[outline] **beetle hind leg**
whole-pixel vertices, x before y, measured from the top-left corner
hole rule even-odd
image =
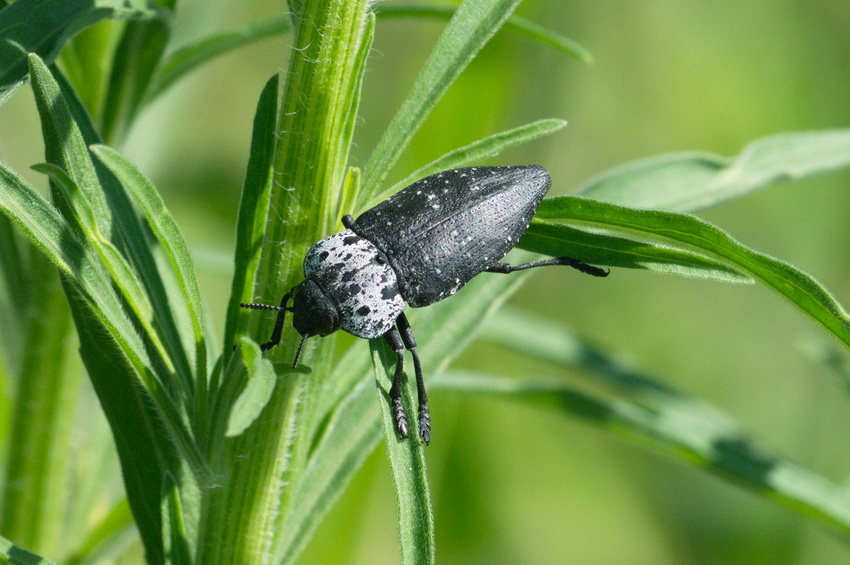
[[[506,274],[514,272],[538,267],[549,266],[569,266],[583,273],[599,277],[607,277],[610,271],[599,267],[588,264],[580,260],[566,256],[529,262],[517,265],[513,265],[506,263],[496,263],[485,270],[490,272]]]
[[[413,359],[417,388],[418,404],[418,434],[422,442],[427,445],[430,443],[431,433],[430,415],[420,359],[418,355],[416,342],[411,327],[406,317],[402,312],[397,319],[397,326],[383,335],[397,356],[396,368],[392,386],[390,390],[391,407],[397,430],[402,439],[408,438],[409,426],[402,401],[403,373],[403,349],[409,350]]]
[[[420,361],[417,350],[417,345],[410,325],[404,313],[401,313],[397,320],[397,325],[400,331],[405,348],[409,350],[413,359],[415,376],[417,385],[418,406],[418,424],[419,436],[426,445],[430,444],[431,427],[429,406]]]

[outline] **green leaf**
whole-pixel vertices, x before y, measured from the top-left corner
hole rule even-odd
[[[752,279],[730,266],[706,256],[702,252],[685,247],[674,247],[666,245],[664,241],[647,234],[628,233],[632,239],[611,235],[610,230],[603,231],[589,230],[584,226],[576,228],[572,222],[545,222],[534,220],[518,244],[519,248],[552,256],[569,256],[594,265],[605,265],[613,267],[634,268],[695,278],[705,278],[734,283],[753,283]],[[583,206],[584,202],[576,202],[575,206]]]
[[[119,250],[100,233],[92,208],[84,193],[63,169],[51,164],[33,165],[34,170],[47,174],[53,182],[58,194],[64,198],[65,205],[74,215],[74,224],[79,232],[84,234],[85,239],[99,254],[101,262],[107,269],[117,289],[133,312],[136,320],[146,331],[146,337],[152,342],[153,348],[159,355],[159,359],[169,371],[174,371],[174,367],[169,358],[166,348],[160,340],[157,330],[152,307],[138,280],[136,274]]]
[[[540,137],[554,133],[565,127],[567,122],[557,119],[544,119],[496,134],[491,135],[463,147],[450,151],[437,159],[413,172],[390,187],[379,192],[366,207],[370,207],[416,181],[427,176],[441,171],[473,165],[516,146],[532,141]]]
[[[80,194],[87,200],[97,225],[97,231],[109,239],[112,235],[112,215],[100,185],[95,168],[90,158],[88,148],[71,112],[57,83],[43,61],[35,55],[30,55],[29,59],[31,80],[36,102],[41,120],[45,149],[45,157],[48,162],[64,170],[80,190]],[[74,210],[75,198],[68,202],[54,194],[55,203],[66,217],[70,219],[82,213],[79,209]],[[71,223],[80,237],[84,237],[81,227],[75,223]],[[64,203],[70,207],[63,208]]]
[[[292,32],[292,22],[288,13],[284,15],[236,29],[217,33],[200,39],[183,46],[165,57],[153,76],[143,104],[149,103],[180,79],[203,64],[220,55],[272,36]]]
[[[0,563],[11,565],[56,565],[53,561],[39,556],[24,549],[16,545],[6,538],[0,536]]]
[[[254,118],[250,154],[238,212],[234,258],[234,271],[230,297],[228,304],[224,338],[225,348],[236,341],[239,318],[247,315],[238,304],[253,301],[253,284],[259,263],[261,245],[266,232],[272,180],[274,172],[273,165],[277,137],[275,127],[277,123],[279,78],[275,75],[266,84],[260,96]]]
[[[734,481],[766,498],[777,502],[797,512],[839,529],[846,534],[850,533],[850,498],[845,489],[789,461],[771,454],[744,434],[732,419],[712,406],[672,395],[645,397],[637,402],[621,399],[604,399],[573,389],[554,380],[509,378],[497,375],[455,371],[436,378],[435,387],[474,395],[489,394],[557,411],[636,439],[645,444],[647,440],[660,451]]]
[[[465,0],[459,7],[436,44],[406,99],[373,151],[364,170],[362,188],[356,208],[361,210],[366,203],[372,201],[381,184],[427,116],[449,87],[480,50],[508,18],[521,0]]]
[[[555,227],[564,223],[572,223],[661,241],[668,245],[702,254],[709,260],[722,264],[769,287],[788,300],[820,324],[835,337],[850,348],[850,317],[833,296],[814,279],[791,265],[745,247],[718,228],[693,216],[661,211],[637,210],[576,197],[566,196],[543,200],[533,223]]]
[[[195,354],[195,376],[197,380],[198,394],[203,394],[206,385],[207,367],[206,311],[203,305],[201,294],[194,267],[194,262],[184,237],[176,222],[166,208],[159,194],[150,182],[136,167],[122,156],[107,146],[92,146],[92,152],[113,172],[140,207],[152,230],[168,257],[182,292],[192,325],[194,338]]]
[[[427,480],[424,451],[424,446],[417,437],[417,430],[411,425],[411,437],[405,440],[399,439],[388,393],[392,384],[396,356],[383,340],[371,340],[370,344],[377,377],[376,387],[397,503],[399,536],[402,557],[401,562],[405,564],[426,564],[435,562],[434,520]],[[412,424],[416,414],[412,391],[415,386],[405,386],[403,404]]]
[[[593,63],[593,56],[586,48],[553,30],[540,25],[520,16],[512,15],[506,22],[504,26],[505,30],[525,36],[578,58],[587,63]],[[391,4],[387,3],[376,4],[375,11],[381,17],[398,16],[427,17],[442,19],[448,19],[453,16],[456,11],[457,7],[452,5],[436,5],[432,4],[395,2]]]
[[[181,336],[183,327],[174,318],[171,301],[154,255],[151,239],[129,196],[120,183],[99,161],[92,161],[87,147],[101,142],[100,138],[87,112],[62,74],[54,69],[55,77],[40,72],[41,78],[33,83],[35,87],[40,81],[51,82],[55,78],[59,91],[50,98],[52,102],[43,106],[42,119],[53,122],[52,128],[58,131],[67,131],[67,140],[75,149],[70,158],[52,159],[68,171],[73,171],[77,185],[86,195],[98,224],[98,230],[105,237],[112,233],[111,241],[118,247],[132,265],[138,280],[143,286],[154,311],[151,323],[162,335],[162,341],[169,353],[170,365],[174,366],[177,378],[184,382],[184,388],[189,389],[191,378],[189,364]],[[92,167],[99,180],[99,190],[95,190],[96,184],[88,184],[88,170]],[[101,251],[101,256],[110,251],[107,244]],[[128,289],[122,288],[122,293],[127,297]],[[133,309],[139,312],[139,303]],[[58,155],[63,155],[61,151],[53,151]]]
[[[681,212],[695,211],[717,205],[781,182],[790,182],[850,166],[850,130],[844,129],[781,134],[763,138],[751,143],[735,158],[731,159],[705,153],[682,153],[650,158],[621,166],[595,177],[578,189],[577,194],[592,199],[638,208],[656,208]]]
[[[127,315],[109,274],[95,251],[91,248],[77,219],[92,220],[84,215],[85,206],[71,206],[54,183],[56,204],[69,220],[64,218],[31,187],[5,167],[0,167],[0,209],[12,219],[60,271],[79,335],[81,355],[113,432],[121,461],[128,498],[151,560],[162,554],[160,512],[161,477],[166,470],[176,468],[174,446],[178,448],[194,470],[202,474],[206,468],[182,418],[180,409],[172,396],[173,375],[156,373],[162,366],[151,362],[144,338]],[[102,189],[111,185],[101,183],[82,140],[82,136],[55,81],[40,59],[33,55],[30,59],[32,83],[41,118],[48,160],[66,170],[89,202],[100,234],[112,234],[112,208],[106,204]],[[125,219],[129,211],[121,209],[114,217]],[[143,237],[136,245],[145,245]]]
[[[0,84],[0,103],[4,102],[27,77],[27,55],[33,52],[48,62],[53,61],[67,40],[80,30],[102,19],[111,18],[154,17],[158,12],[145,0],[18,0],[0,10]]]
[[[236,399],[229,416],[226,433],[226,437],[235,437],[244,432],[257,418],[270,399],[275,387],[277,377],[271,363],[263,358],[260,349],[254,341],[242,338],[239,347],[243,357],[246,368],[245,376],[247,380],[242,391]]]
[[[128,22],[125,26],[112,61],[111,71],[104,99],[101,131],[105,140],[121,139],[129,128],[140,108],[144,97],[170,37],[170,23],[163,17],[161,18]]]

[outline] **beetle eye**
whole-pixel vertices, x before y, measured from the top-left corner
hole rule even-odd
[[[325,316],[320,319],[317,325],[317,331],[321,336],[325,336],[329,334],[334,332],[337,328],[337,318],[334,316]]]

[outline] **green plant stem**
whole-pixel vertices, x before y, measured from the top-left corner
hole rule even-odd
[[[307,0],[298,6],[298,14],[277,131],[278,140],[266,233],[255,279],[255,296],[264,300],[276,300],[296,283],[306,248],[328,232],[338,219],[332,217],[338,205],[347,161],[352,120],[356,113],[363,51],[371,40],[372,20],[365,0]],[[271,559],[271,552],[286,515],[287,487],[293,485],[302,471],[312,432],[301,416],[309,409],[307,387],[319,387],[328,362],[317,361],[307,349],[303,362],[312,364],[314,373],[309,378],[283,370],[286,365],[276,364],[278,384],[264,410],[251,428],[225,444],[225,484],[208,493],[197,563],[265,563]],[[247,335],[264,336],[271,334],[272,316],[251,316]],[[297,341],[289,331],[280,346],[270,352],[270,358],[291,360]],[[332,349],[327,340],[322,346]]]
[[[11,425],[9,452],[0,522],[0,531],[20,545],[42,554],[55,556],[62,546],[62,531],[67,503],[67,464],[69,460],[69,437],[75,412],[81,372],[67,370],[67,353],[71,323],[65,296],[54,267],[42,256],[33,254],[34,303],[28,326],[15,404],[16,408]]]

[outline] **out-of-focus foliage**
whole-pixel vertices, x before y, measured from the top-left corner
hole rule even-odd
[[[543,118],[562,117],[570,124],[558,133],[507,152],[488,164],[542,163],[554,178],[552,193],[569,193],[617,165],[665,153],[697,151],[733,157],[753,140],[784,132],[842,127],[850,123],[850,47],[850,4],[841,0],[678,3],[665,0],[625,3],[525,0],[518,14],[555,29],[590,50],[595,63],[588,65],[518,35],[503,31],[484,49],[437,106],[389,179],[394,182],[457,146]],[[575,420],[496,399],[434,390],[431,395],[435,440],[426,450],[439,563],[779,563],[817,564],[847,560],[847,546],[824,528],[705,473]],[[764,288],[666,276],[639,270],[614,269],[605,281],[554,268],[537,274],[513,299],[514,305],[562,322],[598,348],[622,356],[622,365],[724,409],[745,432],[797,464],[840,483],[850,466],[845,438],[850,422],[847,388],[829,365],[807,354],[812,339],[821,349],[833,347],[812,322]],[[277,37],[230,54],[193,74],[143,110],[122,151],[153,180],[184,233],[196,259],[205,300],[221,336],[228,297],[237,207],[257,96],[270,73],[279,67],[288,38]],[[698,214],[732,234],[738,242],[800,267],[835,293],[839,302],[850,305],[850,174],[844,172],[771,188]],[[302,563],[396,562],[395,511],[385,455],[372,456],[304,553]],[[445,24],[440,20],[393,17],[379,20],[365,81],[353,161],[363,166]],[[0,158],[39,187],[45,178],[25,169],[44,158],[33,100],[20,91],[0,107]],[[533,373],[602,395],[610,391],[572,371],[507,350],[488,338],[472,345],[453,368],[509,375]],[[279,2],[217,2],[182,0],[174,29],[178,46],[214,28],[229,29],[279,11]],[[120,476],[110,455],[94,453],[75,472],[104,474],[105,492],[120,493]],[[104,431],[97,409],[80,413],[79,448]],[[8,391],[1,391],[0,414],[5,419]],[[111,510],[126,517],[126,507]]]

